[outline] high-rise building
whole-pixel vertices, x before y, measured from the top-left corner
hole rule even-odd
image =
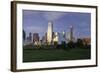
[[[69,31],[65,33],[66,43],[67,43],[71,41],[73,41],[74,43],[75,40],[73,36],[73,26],[70,26],[70,30]]]
[[[29,36],[29,40],[31,43],[32,39],[32,33],[30,31]]]
[[[66,37],[66,43],[68,43],[71,39],[70,32],[66,32],[65,39]]]
[[[48,23],[47,36],[47,43],[50,44],[52,43],[53,35],[52,36],[53,32],[53,23],[51,22]]]
[[[70,41],[73,41],[73,26],[70,26]]]
[[[24,42],[26,38],[26,34],[24,30],[23,31],[23,40]]]
[[[62,44],[62,42],[66,42],[65,32],[59,33],[55,32],[54,34],[53,32],[53,43],[56,42],[58,44]]]
[[[31,31],[27,37],[26,36],[25,44],[28,45],[32,43],[32,34]]]
[[[47,42],[47,33],[45,33],[45,34],[42,38],[42,44],[46,44]]]
[[[33,41],[34,45],[39,45],[39,37],[38,33],[34,33],[33,36]]]
[[[23,29],[23,45],[26,45],[26,33]]]
[[[54,33],[53,34],[53,42],[57,42],[57,44],[59,40],[58,33],[56,32]]]
[[[58,33],[58,41],[59,39],[58,44],[62,44],[62,42],[66,42],[65,36],[65,32],[61,32],[63,33]]]

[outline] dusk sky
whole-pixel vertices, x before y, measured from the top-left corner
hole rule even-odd
[[[60,33],[64,31],[67,32],[69,32],[69,27],[72,26],[73,26],[74,33],[74,37],[77,38],[90,37],[91,35],[90,29],[91,25],[90,27],[91,23],[91,14],[89,13],[84,13],[80,12],[82,13],[74,12],[62,12],[48,11],[44,11],[28,10],[23,10],[23,28],[28,36],[29,32],[34,33],[39,33],[40,38],[41,37],[45,35],[44,34],[47,32],[48,22],[51,21],[53,22],[53,30],[54,32],[58,32]]]

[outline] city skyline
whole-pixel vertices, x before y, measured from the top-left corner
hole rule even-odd
[[[73,26],[74,30],[74,34],[73,34],[76,38],[85,37],[90,37],[91,32],[90,31],[90,26],[91,22],[90,24],[91,17],[90,13],[86,13],[70,12],[63,12],[47,11],[41,11],[27,10],[23,10],[23,29],[25,30],[27,37],[30,32],[33,33],[39,33],[40,38],[42,38],[42,36],[44,36],[47,31],[48,26],[48,22],[51,21],[52,21],[53,25],[53,31],[56,32],[60,33],[64,31],[66,32],[70,32],[69,31],[70,26]]]

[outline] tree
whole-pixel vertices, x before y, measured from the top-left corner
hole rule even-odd
[[[84,46],[82,39],[77,39],[76,46],[80,48],[83,48]]]
[[[61,46],[62,49],[66,49],[66,42],[64,41],[62,41]]]
[[[67,43],[67,48],[75,48],[75,45],[73,41],[71,41]]]
[[[58,43],[56,40],[54,43],[55,46],[59,44]]]

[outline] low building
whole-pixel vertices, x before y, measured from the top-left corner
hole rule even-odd
[[[84,45],[91,45],[91,38],[83,38],[83,40],[82,40]]]

